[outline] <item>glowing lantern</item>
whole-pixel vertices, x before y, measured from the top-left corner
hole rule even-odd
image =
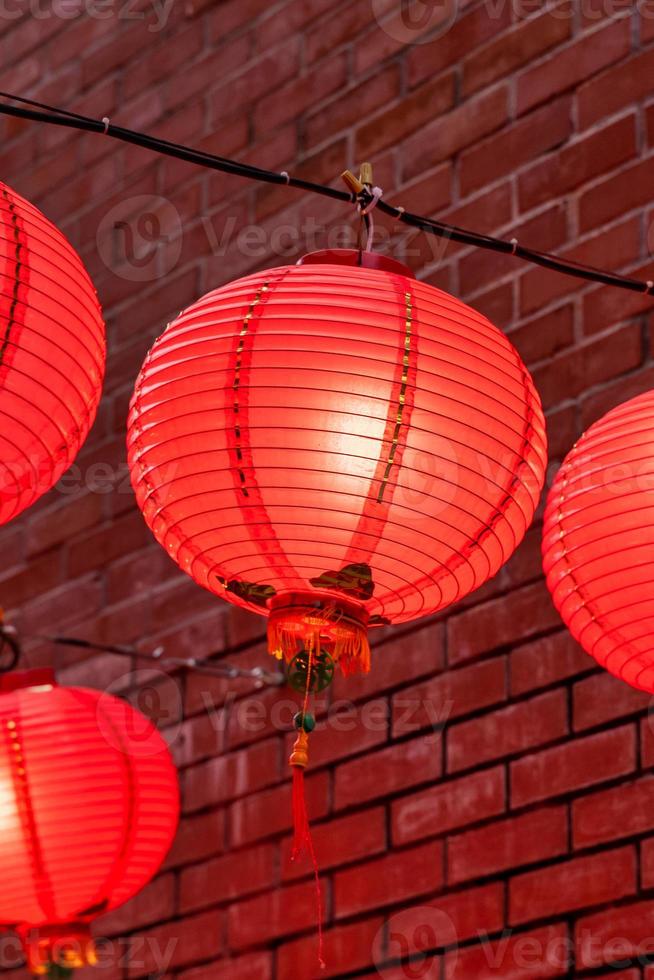
[[[543,553],[547,583],[556,606],[575,639],[608,671],[635,687],[654,693],[654,472],[654,390],[616,407],[587,430],[564,460],[549,494],[544,520]]]
[[[124,701],[96,690],[58,687],[50,670],[37,670],[0,677],[0,921],[17,929],[25,947],[29,966],[35,974],[60,975],[61,971],[95,962],[96,956],[89,930],[91,920],[127,901],[152,878],[176,834],[179,806],[177,776],[166,745],[153,724]]]
[[[518,545],[531,521],[543,482],[546,457],[543,415],[531,378],[512,345],[487,319],[452,296],[414,279],[409,269],[390,258],[347,250],[309,254],[300,264],[259,272],[211,292],[185,310],[153,345],[137,381],[129,421],[128,445],[132,482],[147,524],[174,560],[203,587],[236,604],[269,617],[270,652],[291,661],[309,648],[326,674],[335,660],[347,672],[369,668],[368,627],[425,617],[457,601],[494,575]]]
[[[95,290],[77,254],[58,230],[37,209],[0,182],[0,524],[8,522],[51,488],[73,461],[93,422],[101,392],[105,354],[104,326]]]

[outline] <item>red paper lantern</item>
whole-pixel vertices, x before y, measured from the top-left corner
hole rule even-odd
[[[326,648],[345,670],[368,667],[367,626],[408,621],[435,612],[462,598],[494,575],[518,545],[532,519],[544,478],[546,451],[543,415],[531,378],[512,345],[486,318],[447,293],[415,280],[408,268],[391,259],[346,250],[308,255],[301,264],[262,271],[212,291],[183,312],[154,344],[137,380],[129,421],[128,446],[133,487],[147,523],[170,555],[200,585],[238,605],[269,616],[270,651],[291,660],[305,644]]]
[[[61,232],[28,202],[0,182],[0,524],[8,522],[52,487],[73,461],[94,420],[101,392],[105,355],[104,325],[95,290],[80,260]]]
[[[73,967],[95,962],[89,928],[90,920],[120,905],[141,889],[156,872],[175,835],[179,807],[177,775],[165,743],[153,724],[124,701],[96,690],[58,687],[50,670],[9,674],[0,679],[0,920],[16,928],[24,943],[32,972],[44,975],[58,966]]]
[[[651,434],[654,423],[654,391],[650,391],[618,406],[590,427],[566,457],[549,492],[544,521],[543,554],[547,583],[556,606],[572,634],[592,657],[608,671],[635,687],[654,693],[654,495],[654,459]]]

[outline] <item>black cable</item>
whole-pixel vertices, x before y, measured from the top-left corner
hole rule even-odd
[[[350,193],[282,173],[267,170],[201,151],[112,124],[109,120],[98,120],[0,91],[0,97],[21,102],[23,106],[0,104],[0,114],[90,132],[99,133],[149,150],[225,173],[276,185],[284,185],[345,202],[367,205],[372,199],[368,189],[357,196]],[[589,281],[654,296],[654,283],[627,277],[528,248],[519,244],[516,239],[506,241],[421,216],[379,200],[376,206],[381,212],[398,220],[405,225],[442,238],[475,247],[515,256],[525,261],[556,272]]]
[[[56,646],[69,646],[89,652],[102,652],[120,656],[163,668],[181,668],[227,679],[246,678],[254,681],[257,686],[280,686],[286,683],[285,673],[257,667],[251,668],[242,668],[230,662],[214,661],[207,658],[186,658],[165,656],[165,648],[159,647],[150,653],[144,653],[130,646],[100,643],[80,638],[60,635],[22,635],[20,639],[15,629],[0,622],[0,674],[14,670],[19,661],[21,653],[21,640],[34,640],[50,643]]]

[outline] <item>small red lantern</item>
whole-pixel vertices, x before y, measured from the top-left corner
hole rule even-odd
[[[654,459],[651,434],[654,423],[654,391],[650,391],[617,407],[591,426],[566,457],[550,490],[544,519],[543,554],[547,583],[557,608],[574,637],[601,666],[633,686],[654,694],[654,494]]]
[[[120,905],[140,890],[156,872],[174,837],[179,813],[178,779],[166,745],[154,725],[124,701],[96,690],[58,687],[50,670],[34,670],[0,677],[0,921],[16,929],[24,943],[30,969],[36,974],[60,975],[60,971],[95,962],[96,956],[89,930],[90,920]]]
[[[63,235],[39,211],[4,184],[0,186],[0,525],[7,522],[33,503],[55,484],[76,456],[93,422],[101,392],[105,355],[104,325],[95,290],[80,260]]]
[[[236,604],[269,617],[270,652],[291,661],[304,649],[327,652],[346,671],[369,668],[368,627],[427,616],[462,598],[494,575],[517,547],[532,519],[544,478],[546,447],[542,410],[531,379],[513,346],[487,319],[452,296],[417,280],[399,261],[345,249],[312,254],[297,265],[266,270],[216,289],[185,310],[153,345],[137,380],[129,421],[128,445],[131,475],[138,502],[153,533],[175,561],[202,586]]]

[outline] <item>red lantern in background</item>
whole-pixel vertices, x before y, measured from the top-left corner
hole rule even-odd
[[[57,687],[51,671],[37,670],[0,677],[0,921],[16,928],[26,948],[30,970],[39,975],[96,961],[89,929],[90,920],[124,903],[144,886],[156,872],[174,837],[179,811],[177,776],[166,745],[154,725],[124,701],[91,689]]]
[[[51,488],[72,462],[92,426],[101,392],[105,355],[104,325],[95,290],[80,260],[61,232],[28,202],[0,182],[0,524],[8,522]]]
[[[299,264],[256,273],[211,292],[183,312],[154,344],[137,380],[129,421],[128,446],[132,480],[139,505],[153,533],[180,567],[211,592],[268,617],[271,653],[291,659],[304,647],[327,650],[346,672],[368,666],[367,626],[407,621],[431,614],[462,598],[494,575],[517,547],[532,519],[544,478],[546,450],[543,414],[531,378],[511,343],[486,318],[450,295],[414,279],[409,269],[392,259],[348,250],[311,254]]]
[[[650,391],[615,408],[589,428],[566,457],[549,492],[544,521],[543,554],[547,583],[556,606],[569,629],[586,651],[603,667],[632,686],[654,693],[654,458],[652,432],[654,421],[654,391]]]

